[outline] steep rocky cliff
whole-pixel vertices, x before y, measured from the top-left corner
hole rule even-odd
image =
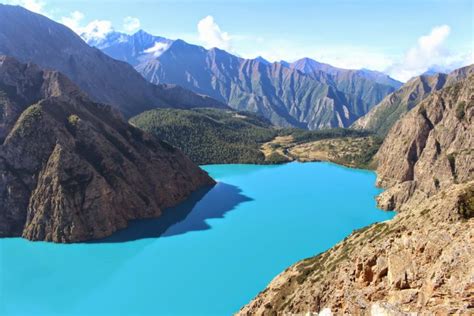
[[[410,199],[416,199],[421,200],[449,187],[453,184],[466,182],[473,179],[474,171],[474,73],[469,78],[445,88],[438,92],[432,94],[395,124],[386,138],[375,158],[378,164],[377,173],[377,184],[388,189],[378,197],[379,205],[386,209],[396,209],[400,211],[406,208],[402,205]]]
[[[11,58],[2,56],[0,63],[0,236],[21,236],[33,240],[44,240],[58,242],[74,242],[105,237],[118,229],[126,227],[128,221],[133,219],[159,216],[163,209],[179,202],[199,187],[213,184],[213,180],[178,150],[125,123],[119,114],[108,106],[92,102],[76,86],[60,73],[52,71],[45,71],[31,64],[22,64]]]
[[[280,274],[251,302],[238,312],[242,315],[276,315],[330,312],[338,314],[403,315],[410,312],[447,314],[451,313],[468,314],[474,312],[474,181],[473,162],[474,76],[434,93],[413,109],[392,127],[377,156],[378,164],[378,184],[388,189],[379,198],[379,204],[385,208],[394,208],[400,211],[393,220],[378,224],[356,231],[343,241],[324,253],[297,263]]]

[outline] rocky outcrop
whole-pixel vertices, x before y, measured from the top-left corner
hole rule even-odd
[[[474,145],[474,74],[468,78],[431,95],[394,125],[381,147],[375,158],[379,166],[377,170],[377,184],[387,189],[379,199],[383,208],[402,210],[407,200],[414,198],[419,200],[432,195],[456,183],[462,183],[473,179],[474,169],[473,159]]]
[[[469,314],[474,312],[474,187],[473,157],[474,76],[470,77],[432,94],[394,125],[378,153],[378,183],[388,189],[379,198],[379,204],[387,208],[400,210],[394,219],[358,230],[328,251],[297,263],[276,277],[265,290],[239,311],[239,315],[286,315],[314,313],[389,315],[406,315],[410,313],[439,314]]]
[[[29,239],[59,242],[74,242],[105,237],[126,226],[128,221],[133,219],[159,216],[164,208],[177,204],[201,186],[214,184],[213,180],[178,150],[127,124],[111,107],[90,101],[77,87],[61,74],[51,71],[44,71],[31,64],[22,64],[11,58],[0,57],[0,133],[4,135],[0,149],[0,236],[22,236]]]
[[[411,211],[398,214],[393,220],[383,223],[379,223],[358,231],[326,252],[314,257],[296,263],[274,279],[267,288],[256,297],[251,303],[240,310],[238,315],[306,315],[329,310],[336,315],[378,315],[382,312],[392,312],[387,315],[405,315],[410,312],[445,315],[451,313],[468,314],[474,306],[474,221],[463,215],[464,205],[469,204],[474,208],[474,181],[470,183],[455,185],[418,205],[412,205]]]

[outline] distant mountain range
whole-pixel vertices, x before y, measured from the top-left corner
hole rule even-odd
[[[253,59],[244,59],[217,48],[207,49],[178,40],[171,40],[139,31],[132,35],[113,32],[102,38],[83,36],[93,48],[68,28],[45,17],[17,6],[0,5],[0,54],[12,56],[22,62],[31,62],[43,67],[59,71],[67,76],[94,100],[116,106],[127,118],[154,108],[182,108],[186,109],[198,107],[221,108],[230,108],[258,113],[278,126],[317,129],[348,126],[368,112],[386,96],[396,90],[402,84],[384,74],[374,71],[341,69],[306,58],[292,63],[283,62],[271,63],[260,57]]]
[[[181,40],[172,41],[161,37],[151,35],[143,31],[139,31],[133,35],[111,32],[103,40],[89,39],[88,43],[100,49],[113,58],[127,62],[152,83],[167,83],[176,84],[198,93],[208,95],[229,105],[234,109],[256,112],[269,119],[273,123],[280,126],[292,126],[313,129],[336,127],[346,127],[366,113],[387,95],[400,87],[401,83],[382,73],[368,70],[351,70],[341,69],[306,58],[290,63],[285,62],[271,63],[260,57],[253,59],[245,59],[216,48],[208,50],[200,46],[189,44]]]
[[[96,101],[114,105],[127,116],[132,116],[150,109],[160,107],[190,108],[195,107],[211,107],[226,108],[226,105],[206,96],[198,95],[175,85],[153,85],[145,80],[128,64],[117,60],[88,45],[70,29],[43,16],[29,11],[19,6],[0,5],[0,54],[12,56],[22,62],[32,62],[42,67],[57,70],[64,74]]]

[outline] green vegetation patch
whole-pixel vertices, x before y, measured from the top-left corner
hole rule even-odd
[[[197,164],[230,163],[265,163],[265,158],[259,147],[261,143],[269,141],[275,137],[278,131],[266,120],[251,113],[212,109],[179,110],[175,109],[155,109],[141,114],[131,119],[131,123],[141,129],[154,135],[180,149]]]
[[[37,122],[42,119],[42,111],[41,106],[37,105],[33,105],[29,107],[22,113],[21,119],[21,123],[19,127],[18,126],[18,131],[22,137],[23,137],[32,132],[35,124]]]
[[[189,110],[175,109],[155,109],[131,118],[130,123],[139,128],[156,136],[166,142],[180,149],[197,164],[234,163],[275,164],[287,162],[291,159],[285,155],[287,145],[275,143],[270,145],[273,150],[282,149],[284,153],[274,152],[266,157],[261,150],[262,144],[272,141],[276,136],[291,136],[292,140],[290,146],[313,141],[338,138],[365,137],[374,134],[366,131],[338,128],[312,131],[297,129],[279,129],[275,127],[267,120],[253,113],[214,109],[193,109]],[[373,141],[357,155],[346,158],[359,167],[367,168],[370,164],[373,156],[377,151],[382,141],[377,138]],[[340,164],[347,164],[344,160]]]
[[[73,114],[68,117],[68,123],[74,126],[76,126],[80,119],[78,115]]]
[[[284,163],[289,161],[289,159],[285,156],[282,155],[277,152],[273,152],[267,157],[266,158],[265,162],[269,164],[279,164]]]

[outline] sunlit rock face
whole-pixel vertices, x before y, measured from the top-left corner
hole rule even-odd
[[[432,94],[410,111],[392,127],[376,157],[378,164],[378,184],[387,189],[377,199],[381,207],[400,211],[393,219],[356,231],[338,245],[319,255],[296,263],[278,276],[253,300],[239,311],[239,315],[256,315],[322,313],[346,314],[401,315],[411,312],[449,314],[453,313],[468,314],[472,309],[472,292],[474,276],[474,174],[473,170],[474,126],[474,77],[471,75]]]

